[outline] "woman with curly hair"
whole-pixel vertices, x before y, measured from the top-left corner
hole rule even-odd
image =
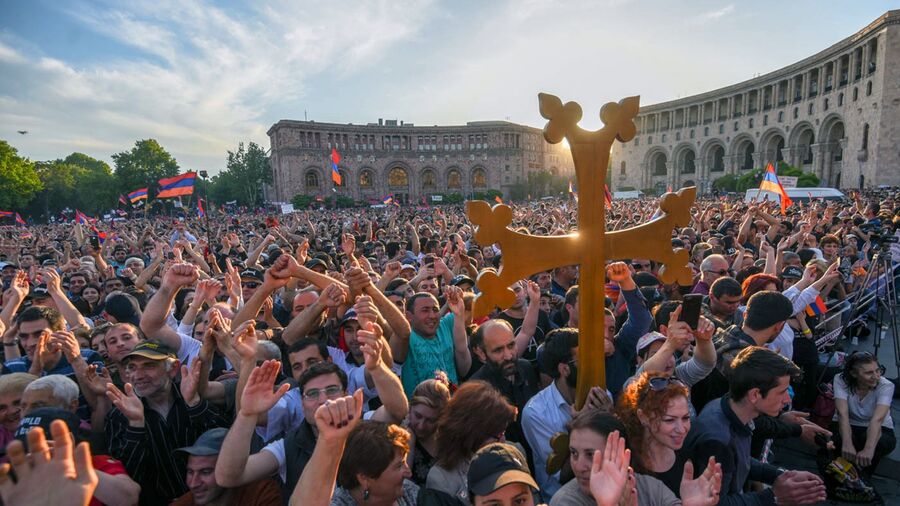
[[[629,444],[633,452],[632,464],[636,472],[652,476],[665,483],[677,496],[680,492],[684,463],[678,454],[690,429],[691,423],[689,404],[689,391],[686,385],[676,378],[667,376],[658,372],[644,372],[632,383],[626,389],[620,397],[616,410],[619,417],[626,426],[629,437]]]
[[[426,488],[449,495],[462,501],[467,505],[469,499],[466,477],[471,459],[482,446],[497,441],[504,442],[506,428],[515,418],[518,411],[494,388],[484,381],[471,381],[463,384],[456,392],[447,404],[437,423],[437,435],[436,442],[438,461],[429,471],[426,482]]]
[[[439,378],[422,381],[415,389],[411,399],[407,426],[412,435],[408,460],[408,464],[412,471],[412,481],[420,485],[424,485],[430,470],[436,461],[437,450],[436,425],[450,398],[450,392],[447,381]]]

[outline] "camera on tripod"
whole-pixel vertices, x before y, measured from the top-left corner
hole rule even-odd
[[[874,223],[869,223],[858,226],[862,232],[869,234],[869,239],[873,247],[883,247],[886,245],[900,242],[900,238],[894,235],[885,235],[881,226]]]

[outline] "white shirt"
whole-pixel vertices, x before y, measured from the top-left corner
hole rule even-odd
[[[531,448],[535,472],[535,477],[545,501],[549,501],[550,497],[561,487],[559,480],[559,473],[549,476],[546,470],[547,459],[551,453],[550,440],[553,435],[566,430],[566,425],[571,419],[571,407],[562,396],[554,382],[539,392],[529,400],[523,410],[522,419],[522,426],[524,434]]]
[[[841,376],[836,375],[833,382],[835,399],[843,399],[847,401],[849,422],[852,426],[868,427],[877,406],[882,405],[891,406],[894,392],[894,384],[882,377],[874,391],[870,391],[862,400],[856,392],[852,393]],[[887,415],[882,423],[882,427],[893,429],[894,425],[889,408]],[[834,421],[839,421],[839,415],[835,412]]]

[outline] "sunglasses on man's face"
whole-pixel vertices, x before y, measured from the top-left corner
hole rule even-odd
[[[241,285],[242,287],[247,288],[253,289],[258,287],[261,284],[257,282],[242,282]]]
[[[636,270],[641,269],[648,269],[651,267],[651,263],[632,263],[632,267]]]
[[[727,276],[730,272],[726,269],[715,271],[717,270],[706,270],[705,272],[713,273],[717,274],[721,276]]]

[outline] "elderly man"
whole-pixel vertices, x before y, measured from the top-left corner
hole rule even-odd
[[[699,281],[696,283],[691,292],[695,294],[709,295],[709,291],[712,284],[721,277],[729,276],[729,263],[724,256],[717,254],[713,254],[705,258],[702,262],[700,268],[701,273]]]

